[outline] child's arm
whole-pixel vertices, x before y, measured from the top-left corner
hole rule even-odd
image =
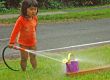
[[[17,20],[14,27],[12,32],[10,38],[9,44],[15,44],[15,41],[18,34],[20,30],[20,23],[21,25],[20,20]]]

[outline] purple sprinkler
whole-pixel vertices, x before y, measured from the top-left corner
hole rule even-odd
[[[78,60],[71,60],[70,57],[71,53],[68,54],[68,59],[64,59],[63,62],[66,63],[66,72],[67,74],[72,73],[78,72],[79,71]]]

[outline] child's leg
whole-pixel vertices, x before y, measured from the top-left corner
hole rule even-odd
[[[21,64],[21,68],[24,72],[26,69],[28,56],[28,52],[20,50],[21,54],[21,59],[20,66]],[[27,48],[25,46],[21,45],[20,46],[20,47],[25,48]]]
[[[31,53],[29,54],[30,58],[30,62],[33,68],[34,69],[35,69],[37,65],[36,56],[36,55]],[[36,49],[35,45],[34,47],[30,47],[30,50],[36,50]]]

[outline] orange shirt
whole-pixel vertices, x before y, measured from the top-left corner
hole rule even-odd
[[[37,42],[36,37],[36,28],[38,23],[38,19],[39,18],[35,17],[31,20],[29,20],[25,18],[22,16],[20,16],[17,20],[14,27],[12,32],[11,35],[9,43],[15,43],[16,41],[16,37],[18,37],[17,40],[18,43],[25,46],[32,46],[36,45]]]

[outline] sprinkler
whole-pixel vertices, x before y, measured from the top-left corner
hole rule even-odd
[[[71,53],[68,54],[68,59],[63,59],[63,63],[67,64],[66,65],[66,74],[70,74],[76,72],[80,71],[79,70],[78,61],[74,59],[75,60],[72,60],[70,59]]]
[[[70,57],[71,53],[68,54],[68,59],[64,58],[66,59],[63,59],[63,63],[67,64],[66,65],[66,75],[69,76],[73,76],[82,75],[90,73],[95,73],[101,71],[105,71],[110,70],[110,65],[100,67],[92,68],[84,70],[79,70],[79,66],[78,63],[79,65],[78,60],[75,59],[71,60]]]

